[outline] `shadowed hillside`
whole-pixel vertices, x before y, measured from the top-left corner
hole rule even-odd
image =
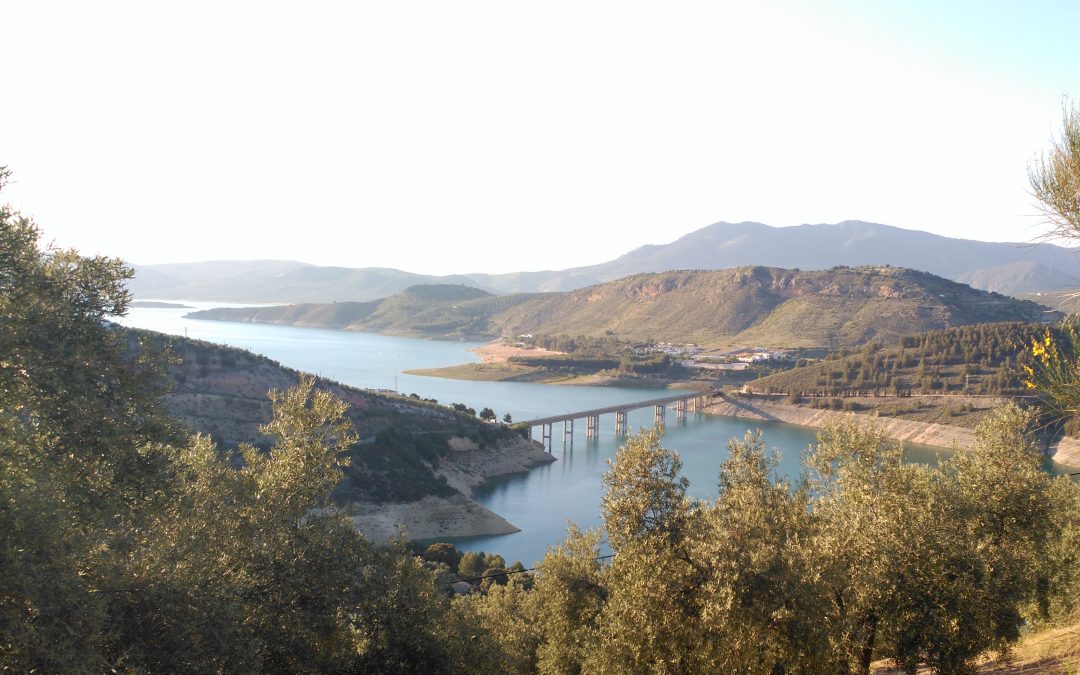
[[[347,413],[362,441],[350,450],[351,464],[345,468],[345,478],[335,494],[340,501],[408,502],[427,496],[452,496],[459,492],[438,476],[445,463],[454,463],[450,439],[463,439],[483,452],[492,450],[498,445],[523,441],[518,432],[499,425],[484,424],[472,415],[430,401],[357,389],[319,378],[316,384],[350,404]],[[242,350],[184,338],[151,334],[155,341],[167,343],[178,362],[168,370],[173,386],[164,399],[169,412],[193,430],[211,435],[222,447],[233,448],[242,442],[268,448],[272,441],[258,430],[271,419],[271,404],[266,394],[272,389],[285,390],[298,384],[301,374],[270,359]]]

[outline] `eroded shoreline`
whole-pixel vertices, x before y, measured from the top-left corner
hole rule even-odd
[[[870,417],[866,412],[848,412],[818,409],[759,398],[733,398],[725,397],[706,408],[704,412],[708,414],[778,422],[811,428],[822,428],[832,421],[845,418],[851,415]],[[974,430],[970,428],[944,424],[880,416],[875,418],[891,439],[949,449],[955,448],[961,450],[971,446],[975,440]],[[1062,437],[1045,449],[1048,457],[1058,464],[1068,467],[1080,467],[1080,438]]]
[[[465,439],[451,439],[451,456],[434,468],[437,475],[444,477],[449,484],[461,493],[448,497],[429,496],[412,502],[392,503],[352,502],[348,507],[354,526],[373,542],[384,543],[401,534],[411,540],[508,534],[520,531],[516,526],[472,499],[472,490],[495,478],[524,472],[541,465],[556,461],[555,457],[545,452],[540,444],[523,438],[510,439],[486,450]]]
[[[402,533],[410,540],[420,540],[510,534],[521,529],[471,498],[473,489],[496,477],[525,472],[556,460],[536,442],[521,438],[499,444],[493,449],[483,450],[467,439],[452,439],[451,456],[437,467],[435,471],[462,494],[446,498],[429,496],[415,502],[382,504],[370,503],[354,503],[350,508],[355,526],[372,541],[385,542]],[[755,397],[725,397],[703,409],[704,414],[777,422],[810,428],[820,429],[832,421],[852,416],[871,417],[867,412],[849,412],[819,409]],[[955,448],[961,451],[975,442],[974,430],[968,427],[881,416],[875,418],[891,439],[948,449]],[[1080,439],[1065,437],[1048,448],[1046,453],[1057,464],[1068,467],[1080,467]]]

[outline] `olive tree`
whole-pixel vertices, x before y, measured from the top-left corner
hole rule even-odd
[[[1060,135],[1051,142],[1051,147],[1029,166],[1029,179],[1032,190],[1051,228],[1050,235],[1070,239],[1080,239],[1080,110],[1074,105],[1066,105],[1063,110],[1063,123]]]
[[[273,416],[263,431],[277,440],[266,452],[243,446],[237,454],[216,446],[209,437],[184,433],[161,412],[167,354],[108,320],[127,309],[130,269],[114,258],[82,257],[75,251],[38,247],[39,232],[32,220],[3,205],[0,214],[0,672],[431,672],[448,671],[456,653],[443,629],[450,602],[432,572],[401,547],[372,547],[328,501],[355,435],[342,415],[346,405],[305,378],[296,389],[272,394]]]

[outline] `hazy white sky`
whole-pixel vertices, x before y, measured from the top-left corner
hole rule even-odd
[[[217,259],[279,258],[348,266],[382,266],[434,273],[563,268],[607,260],[642,244],[666,242],[713,222],[751,220],[780,225],[859,219],[983,240],[1027,240],[1043,232],[1026,185],[1026,165],[1059,128],[1063,95],[1080,100],[1080,2],[632,2],[469,2],[66,2],[6,0],[0,6],[3,49],[0,161],[16,173],[4,197],[34,218],[56,243],[145,263]]]

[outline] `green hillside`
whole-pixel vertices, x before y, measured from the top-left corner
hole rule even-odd
[[[382,301],[365,302],[315,303],[261,307],[250,307],[239,310],[230,308],[206,310],[194,313],[198,318],[259,323],[335,328],[342,329],[367,317],[377,310]]]
[[[501,334],[578,332],[587,335],[615,334],[624,339],[652,339],[679,342],[746,344],[768,346],[854,345],[875,339],[892,342],[903,334],[972,323],[1013,320],[1038,321],[1048,316],[1040,305],[982,291],[926,273],[891,267],[834,268],[826,271],[805,271],[758,267],[704,272],[674,272],[632,276],[615,282],[568,293],[547,296],[519,306],[499,317]]]
[[[411,287],[387,298],[369,302],[313,303],[266,307],[222,308],[192,312],[188,317],[200,319],[332,328],[410,336],[449,339],[484,339],[492,336],[491,318],[519,303],[528,301],[533,295],[494,296],[482,290],[460,285],[420,285]]]
[[[766,376],[748,383],[747,388],[753,392],[835,396],[878,394],[930,394],[953,393],[984,394],[1016,394],[1024,391],[1019,365],[1031,358],[1027,347],[1047,330],[1046,325],[1015,322],[1006,322],[956,327],[906,336],[890,346],[874,340],[853,351],[843,350],[817,362],[800,362],[795,368]]]
[[[616,281],[566,293],[493,295],[463,286],[441,285],[413,287],[379,302],[210,310],[189,315],[194,318],[287,323],[442,338],[517,336],[521,334],[615,336],[621,339],[785,347],[858,345],[874,339],[890,343],[904,334],[984,322],[1015,321],[1034,322],[1056,319],[1058,315],[1035,303],[977,290],[930,274],[894,267],[839,267],[824,271],[806,271],[761,267],[746,267],[715,271],[683,271],[635,275]]]
[[[359,319],[349,326],[350,329],[410,336],[450,338],[483,338],[490,335],[489,318],[506,306],[506,297],[494,296],[482,290],[458,285],[423,285],[412,287],[383,300],[371,315]]]

